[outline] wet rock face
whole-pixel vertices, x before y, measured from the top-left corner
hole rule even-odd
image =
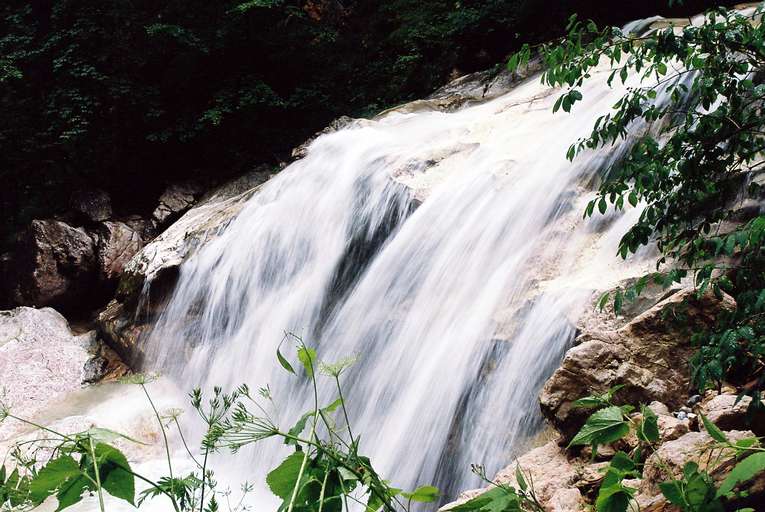
[[[720,307],[729,307],[734,304],[728,296],[721,302],[710,293],[697,300],[692,290],[683,290],[662,301],[621,328],[613,331],[583,333],[577,340],[577,345],[567,352],[560,367],[547,382],[540,397],[540,403],[543,413],[564,436],[567,441],[578,431],[590,411],[572,408],[572,403],[580,397],[603,392],[616,385],[624,385],[617,395],[619,403],[640,404],[657,400],[675,409],[683,405],[689,386],[690,375],[688,362],[693,350],[689,343],[689,337],[682,324],[666,320],[681,317],[695,328],[712,323]]]
[[[92,276],[96,265],[95,248],[95,240],[84,229],[71,226],[61,221],[53,220],[34,220],[24,234],[15,254],[10,274],[13,281],[12,299],[15,303],[38,306],[57,305],[65,305],[76,297],[86,294],[92,284]]]

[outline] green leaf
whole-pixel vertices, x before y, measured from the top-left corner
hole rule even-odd
[[[647,442],[655,442],[659,440],[658,419],[657,415],[649,408],[645,406],[641,406],[641,411],[643,418],[637,429],[636,434],[639,440]]]
[[[431,486],[421,486],[411,493],[403,492],[402,496],[410,500],[418,502],[432,502],[436,500],[439,496],[439,492],[438,488]]]
[[[516,465],[515,474],[518,485],[522,491],[526,491],[528,488],[528,486],[520,466],[517,462]]]
[[[69,479],[62,485],[57,494],[58,506],[55,512],[59,512],[81,501],[83,492],[87,490],[95,491],[96,490],[90,481],[84,474],[80,473],[80,474]]]
[[[137,444],[148,446],[148,444],[131,437],[109,429],[97,427],[94,427],[80,434],[86,437],[90,437],[95,441],[99,443],[110,443],[118,439],[124,439]]]
[[[294,489],[301,474],[300,469],[302,465],[304,456],[304,452],[295,452],[284,459],[280,465],[269,473],[266,478],[266,482],[272,492],[277,496],[285,500],[289,499]]]
[[[717,497],[728,495],[738,484],[749,480],[761,472],[765,470],[765,452],[757,452],[745,458],[738,463],[724,480],[717,491]]]
[[[702,413],[701,417],[705,428],[707,432],[714,440],[720,442],[725,443],[727,442],[727,438],[723,432],[713,423],[704,415]]]
[[[596,500],[596,508],[597,512],[626,512],[631,499],[637,490],[622,485],[619,483],[605,488],[601,487]]]
[[[134,477],[129,464],[125,455],[116,448],[112,446],[100,443],[96,447],[96,456],[103,489],[113,496],[124,500],[131,504],[134,504],[135,492],[135,486]]]
[[[77,462],[70,455],[64,455],[53,460],[40,470],[36,477],[30,483],[30,497],[34,504],[39,504],[61,487],[68,479],[81,475],[81,471]]]
[[[629,425],[624,421],[621,409],[617,406],[611,406],[595,412],[588,419],[585,424],[568,445],[569,447],[577,445],[591,445],[595,446],[610,443],[622,438],[629,433]]]
[[[500,487],[494,487],[488,491],[466,502],[449,509],[449,512],[467,512],[471,511],[492,512],[522,512],[520,498],[510,488]]]
[[[298,351],[298,358],[304,367],[306,372],[309,377],[313,377],[314,373],[315,363],[317,359],[317,354],[315,350],[308,347],[302,346]]]
[[[682,482],[678,480],[673,480],[671,481],[663,482],[659,483],[659,488],[666,499],[672,504],[683,508],[686,504],[683,491]]]
[[[337,467],[337,471],[343,481],[354,481],[359,479],[353,472],[342,466]]]
[[[292,366],[283,356],[280,351],[278,347],[276,353],[279,362],[284,369],[293,374],[295,374],[294,368]]]

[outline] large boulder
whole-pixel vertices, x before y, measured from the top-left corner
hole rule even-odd
[[[73,333],[64,317],[51,308],[38,309],[26,307],[22,307],[7,311],[0,311],[0,373],[4,390],[0,400],[13,414],[26,418],[33,418],[57,403],[58,399],[65,394],[81,388],[84,383],[100,379],[104,374],[115,370],[110,363],[101,360],[101,348],[94,330],[78,335]],[[0,442],[23,426],[16,421],[6,420],[0,424]]]
[[[583,424],[590,411],[571,407],[574,401],[584,396],[604,392],[617,385],[625,386],[617,393],[617,399],[624,403],[638,404],[659,401],[674,409],[683,406],[690,386],[688,362],[693,351],[690,345],[688,328],[697,328],[711,325],[721,307],[731,307],[735,304],[729,296],[719,301],[711,292],[697,299],[694,290],[684,289],[660,302],[619,329],[600,332],[585,332],[577,338],[576,345],[567,352],[560,367],[546,383],[540,397],[541,410],[566,440],[570,439]]]
[[[10,272],[12,301],[17,304],[40,306],[54,305],[65,308],[76,301],[80,301],[91,290],[96,263],[94,238],[85,230],[57,220],[34,220],[23,234],[13,257],[12,269]]]

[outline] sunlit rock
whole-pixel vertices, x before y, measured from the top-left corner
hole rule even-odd
[[[577,340],[577,344],[567,352],[560,367],[546,383],[539,400],[543,413],[566,438],[570,438],[584,422],[590,411],[571,407],[573,402],[580,397],[605,392],[615,385],[624,385],[616,396],[622,403],[639,404],[658,400],[674,410],[684,405],[689,387],[690,374],[688,361],[693,351],[684,322],[696,328],[711,325],[721,307],[733,307],[733,300],[727,296],[720,302],[710,292],[697,300],[693,290],[683,290],[662,301],[621,328],[613,331],[583,333]]]

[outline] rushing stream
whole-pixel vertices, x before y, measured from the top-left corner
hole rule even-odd
[[[354,354],[358,360],[344,378],[352,425],[362,438],[361,449],[396,486],[407,488],[432,482],[449,496],[480,484],[470,471],[470,463],[483,463],[491,474],[505,465],[540,429],[537,394],[575,334],[575,319],[590,305],[593,287],[612,285],[615,248],[629,218],[583,221],[581,215],[599,171],[620,154],[624,145],[584,154],[571,163],[564,158],[570,142],[588,134],[597,116],[608,110],[623,90],[605,88],[603,71],[586,84],[574,115],[550,113],[557,95],[533,77],[499,99],[455,112],[390,113],[382,118],[318,138],[307,155],[266,184],[224,232],[183,264],[178,286],[150,338],[149,367],[167,374],[181,388],[270,384],[285,428],[311,407],[312,396],[304,380],[287,374],[274,357],[286,330],[300,336],[329,362]],[[244,455],[225,457],[225,465],[257,483],[288,451],[276,441],[266,442]],[[323,404],[334,400],[333,383],[327,378],[320,390]],[[267,498],[269,490],[258,487],[255,493]]]
[[[361,433],[361,450],[394,486],[405,488],[434,483],[448,498],[480,484],[469,464],[484,464],[490,476],[530,445],[543,426],[536,397],[575,336],[578,317],[591,306],[594,290],[606,289],[636,270],[615,258],[616,245],[637,211],[585,220],[581,216],[603,170],[623,153],[627,143],[582,154],[571,163],[564,158],[571,142],[588,135],[597,117],[607,111],[624,92],[624,86],[606,87],[607,65],[582,86],[583,99],[571,114],[550,112],[558,94],[532,77],[497,99],[453,112],[393,112],[316,139],[306,155],[265,184],[223,231],[182,264],[176,289],[148,339],[147,368],[164,374],[162,403],[177,389],[179,400],[193,387],[271,386],[281,428],[289,428],[313,403],[306,378],[287,374],[275,358],[286,331],[301,336],[327,362],[355,355],[356,362],[342,377],[354,433]],[[263,481],[289,450],[277,440],[268,440],[237,455],[219,454],[213,461],[221,480],[235,486],[240,479],[256,483],[254,502],[259,510],[272,510],[275,500]],[[319,377],[322,404],[336,399],[333,381]],[[194,439],[200,433],[187,413],[188,438]],[[295,361],[294,343],[286,343],[281,350]],[[646,127],[634,126],[636,136]]]

